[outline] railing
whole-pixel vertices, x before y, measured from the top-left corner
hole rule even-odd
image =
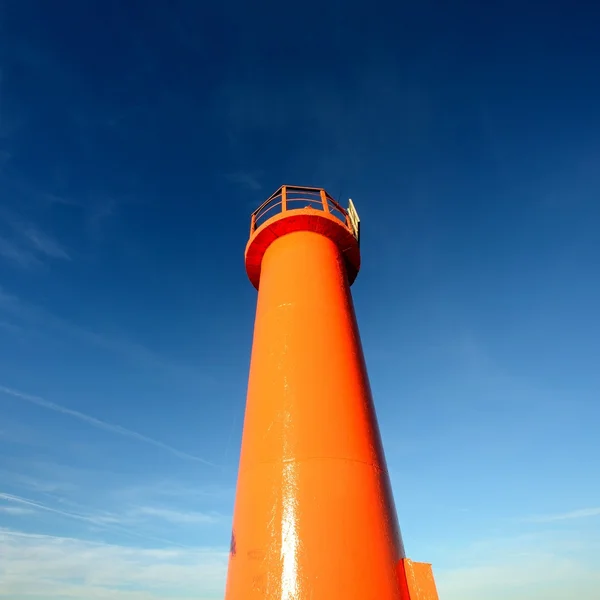
[[[360,221],[352,200],[349,200],[349,206],[346,210],[323,189],[291,186],[282,186],[252,213],[250,235],[254,233],[256,229],[277,214],[296,209],[313,208],[328,213],[346,225],[358,242],[359,241],[360,227]]]

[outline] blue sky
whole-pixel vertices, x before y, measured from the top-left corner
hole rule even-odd
[[[0,9],[0,598],[37,600],[83,598],[99,600],[218,599],[223,594],[256,292],[244,276],[243,255],[251,211],[283,183],[324,187],[345,203],[352,196],[361,215],[363,266],[353,292],[406,548],[412,559],[432,562],[442,600],[565,600],[594,600],[600,583],[600,481],[598,477],[600,400],[600,102],[598,17],[577,4],[550,2],[539,8],[510,1],[496,7],[474,2],[368,3],[228,3],[222,8],[192,1],[162,2],[3,0]]]

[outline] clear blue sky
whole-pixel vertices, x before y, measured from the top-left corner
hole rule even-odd
[[[522,2],[316,3],[226,3],[222,9],[202,2],[4,0],[0,2],[0,598],[39,600],[92,597],[98,600],[218,599],[223,593],[256,293],[245,277],[243,257],[251,210],[283,183],[325,187],[337,198],[354,200],[363,221],[363,267],[353,291],[407,554],[433,564],[442,600],[595,600],[600,588],[600,234],[600,15],[590,3],[549,2],[535,7]]]

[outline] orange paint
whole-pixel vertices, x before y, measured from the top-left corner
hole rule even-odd
[[[429,563],[420,563],[414,562],[409,559],[402,559],[398,566],[400,580],[403,593],[402,599],[411,600],[439,600],[431,566]]]
[[[417,600],[405,595],[398,565],[405,558],[349,288],[360,267],[357,216],[342,209],[322,190],[286,187],[275,194],[252,215],[251,236],[246,249],[246,268],[251,281],[259,289],[225,600]],[[263,216],[274,205],[279,210]]]

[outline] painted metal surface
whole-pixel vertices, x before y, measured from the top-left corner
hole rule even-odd
[[[425,563],[414,562],[406,558],[399,562],[399,575],[402,591],[402,597],[408,600],[439,600],[436,586],[433,575],[431,564]]]
[[[246,271],[251,282],[258,290],[261,279],[261,271],[264,254],[275,239],[299,231],[312,231],[331,239],[340,250],[349,284],[354,283],[360,267],[360,254],[357,242],[349,228],[332,215],[310,208],[289,210],[274,216],[258,228],[252,236],[247,244],[245,257]]]
[[[344,259],[349,283],[353,283],[360,268],[360,254],[359,250],[360,220],[351,199],[346,210],[322,189],[316,188],[304,188],[296,186],[282,186],[253,212],[251,216],[250,238],[246,247],[245,260],[248,277],[257,290],[259,286],[262,259],[266,250],[275,239],[295,231],[313,231],[329,237],[338,247]]]
[[[360,262],[357,237],[341,235],[339,226],[349,231],[347,224],[330,224],[331,215],[311,209],[301,216],[296,209],[286,210],[284,197],[284,211],[253,230],[246,252],[246,265],[251,281],[259,288],[226,589],[225,600],[410,600],[399,572],[405,555],[398,524],[350,292],[350,278],[356,276]]]

